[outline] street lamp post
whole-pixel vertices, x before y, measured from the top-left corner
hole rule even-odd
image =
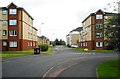
[[[40,37],[41,35],[41,26],[45,23],[41,23],[40,26]]]
[[[54,33],[52,33],[51,36],[51,46],[52,44]]]
[[[45,23],[41,23],[40,28],[40,37],[41,35],[41,26]],[[41,51],[41,46],[40,48],[40,53]]]

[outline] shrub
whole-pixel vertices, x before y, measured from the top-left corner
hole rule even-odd
[[[68,43],[67,46],[67,47],[71,47]]]
[[[41,51],[47,51],[48,49],[48,45],[39,45]]]

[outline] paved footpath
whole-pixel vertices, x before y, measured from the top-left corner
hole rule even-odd
[[[2,72],[3,77],[12,78],[10,77],[18,78],[18,77],[22,79],[24,78],[28,78],[29,79],[31,78],[36,79],[34,78],[38,79],[42,78],[43,79],[47,77],[97,77],[96,70],[97,67],[99,63],[101,63],[107,60],[112,60],[117,58],[118,56],[118,54],[116,53],[90,53],[80,52],[73,50],[73,49],[62,46],[57,46],[57,47],[53,49],[53,54],[47,55],[31,55],[27,56],[17,57],[12,58],[3,60],[2,64],[3,74]]]

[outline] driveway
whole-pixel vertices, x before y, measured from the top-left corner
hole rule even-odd
[[[116,59],[118,56],[118,54],[116,53],[88,53],[76,51],[70,48],[68,48],[64,46],[56,46],[53,50],[53,54],[47,55],[32,55],[28,56],[16,57],[4,60],[3,59],[2,66],[2,72],[3,77],[10,78],[15,78],[15,79],[19,77],[19,78],[23,79],[23,78],[27,79],[26,78],[30,79],[29,78],[39,79],[41,78],[43,79],[47,77],[93,77],[97,78],[96,69],[99,63],[102,63],[103,61]]]

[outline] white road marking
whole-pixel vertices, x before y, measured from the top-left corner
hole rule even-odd
[[[98,74],[98,68],[96,68],[96,74],[98,79],[99,79]]]
[[[96,54],[94,53],[72,53],[75,54]]]
[[[43,75],[42,79],[44,79],[49,72],[54,68],[54,66],[52,67]]]

